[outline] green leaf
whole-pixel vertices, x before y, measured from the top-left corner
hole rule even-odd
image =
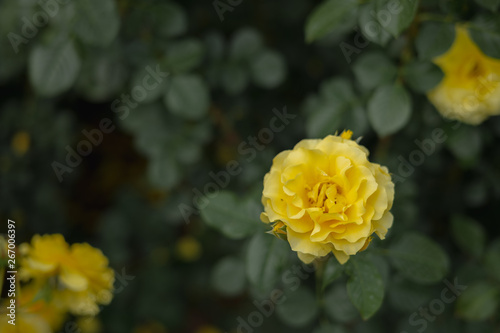
[[[238,66],[230,64],[223,68],[222,75],[222,85],[228,94],[238,94],[242,92],[246,88],[248,84],[249,78],[247,71],[243,68]]]
[[[184,33],[187,29],[188,24],[186,15],[182,7],[174,3],[171,2],[167,3],[162,3],[158,4],[152,9],[148,11],[148,15],[154,20],[155,26],[155,32],[158,32],[161,36],[168,37],[173,37],[178,36]]]
[[[286,76],[286,66],[285,61],[282,55],[273,51],[264,51],[252,58],[250,65],[251,75],[253,80],[257,86],[267,89],[271,89],[276,87],[283,82]]]
[[[285,301],[277,306],[276,311],[279,318],[287,325],[293,327],[303,327],[312,322],[318,313],[318,306],[314,295],[308,288],[302,287],[296,290],[291,290],[285,294]]]
[[[413,21],[418,9],[419,1],[417,0],[401,0],[397,1],[391,0],[377,0],[377,18],[382,27],[395,37],[398,37],[402,31],[409,27]]]
[[[313,333],[347,333],[347,332],[342,326],[336,325],[325,325],[327,326],[323,326],[313,331]]]
[[[84,43],[92,45],[104,46],[109,44],[114,40],[118,33],[120,25],[119,16],[115,5],[115,1],[111,0],[83,0],[75,2],[77,12],[75,26],[74,25],[75,32],[81,39]]]
[[[283,269],[287,263],[290,253],[290,248],[286,241],[279,239],[272,235],[264,233],[257,233],[251,240],[248,247],[246,266],[247,277],[254,286],[265,293],[269,293],[273,289],[277,282]]]
[[[173,114],[187,119],[194,120],[201,119],[207,114],[210,104],[210,93],[208,87],[201,77],[194,75],[179,75],[172,78],[171,84],[170,88],[165,95],[165,104],[168,110]]]
[[[333,282],[342,276],[342,274],[344,271],[344,266],[339,263],[335,258],[330,258],[327,262],[324,269],[323,276],[323,283],[322,288],[323,290]]]
[[[94,102],[105,102],[117,96],[120,92],[124,91],[124,85],[128,74],[124,65],[120,60],[118,53],[115,49],[107,49],[101,50],[93,50],[92,54],[87,54],[83,61],[82,67],[76,83],[76,89],[88,100]],[[142,87],[142,80],[145,76],[141,76],[141,81],[137,83]],[[150,91],[147,92],[149,97]]]
[[[396,132],[403,128],[408,122],[410,120],[412,108],[410,96],[401,84],[395,84],[393,85],[385,85],[377,88],[368,103],[368,118],[373,128],[381,138]]]
[[[467,164],[471,164],[475,163],[482,150],[482,138],[480,130],[476,126],[462,125],[457,129],[453,129],[449,134],[449,138],[446,142],[447,146],[456,158],[460,159],[463,163]]]
[[[258,55],[263,49],[263,43],[262,38],[258,31],[254,29],[250,28],[244,28],[237,31],[232,38],[231,43],[229,47],[229,58],[234,61],[249,60]]]
[[[343,114],[343,118],[342,125],[339,127],[342,129],[348,129],[353,131],[355,137],[359,137],[364,135],[369,129],[369,125],[367,116],[366,111],[361,105],[354,105],[350,108]]]
[[[376,52],[370,52],[360,56],[357,61],[353,65],[353,70],[357,80],[365,90],[371,90],[381,85],[391,82],[393,82],[397,74],[397,68],[389,58],[382,52],[374,51]]]
[[[165,151],[161,151],[161,152],[150,155],[148,163],[147,172],[148,178],[150,182],[154,187],[164,189],[171,189],[181,181],[181,172],[180,168],[178,164],[173,157],[171,152]]]
[[[424,22],[416,39],[415,44],[420,60],[431,60],[449,50],[455,39],[455,24],[439,22]]]
[[[32,51],[29,58],[29,76],[32,84],[37,93],[43,96],[50,97],[57,95],[67,90],[72,87],[79,73],[81,65],[80,59],[75,49],[73,42],[69,40],[58,41],[45,45],[36,46]]]
[[[391,246],[388,253],[392,263],[400,273],[413,282],[421,284],[431,284],[439,281],[444,277],[448,270],[449,266],[449,260],[446,254],[435,242],[420,234],[414,233],[407,233],[396,243]]]
[[[500,293],[499,287],[488,282],[479,281],[469,286],[458,298],[456,309],[457,315],[467,321],[478,321],[485,320],[493,316],[497,309],[499,301],[498,297]]]
[[[444,74],[440,68],[440,67],[430,62],[421,62],[415,61],[407,64],[403,69],[403,75],[405,80],[411,88],[417,92],[425,93],[436,87],[440,83],[444,76]]]
[[[474,21],[468,28],[469,33],[472,39],[484,53],[488,56],[495,58],[500,59],[500,23],[497,16],[483,16]]]
[[[388,43],[392,36],[384,29],[382,27],[378,21],[374,18],[373,13],[376,12],[376,5],[375,1],[371,1],[362,5],[361,5],[359,14],[358,19],[360,30],[363,35],[366,39],[379,45],[384,46]]]
[[[493,12],[495,12],[497,11],[499,6],[500,6],[500,0],[475,0],[476,3],[488,9]]]
[[[179,41],[172,44],[168,49],[166,55],[166,67],[174,73],[182,73],[187,72],[195,68],[201,64],[204,54],[204,49],[203,44],[199,41],[195,39],[186,39],[188,40]]]
[[[499,282],[500,282],[500,239],[496,239],[488,248],[485,255],[484,261],[484,265],[489,274]]]
[[[468,218],[464,216],[454,216],[452,219],[452,233],[455,241],[460,248],[465,252],[471,254],[477,258],[481,256],[484,250],[486,240],[486,236],[484,228],[476,221]]]
[[[344,323],[352,321],[355,319],[359,318],[358,312],[350,300],[347,291],[345,284],[337,284],[332,288],[328,290],[325,294],[324,301],[324,309],[327,315],[335,322]]]
[[[363,320],[367,320],[375,314],[382,304],[384,296],[384,285],[380,274],[378,270],[370,261],[365,258],[354,258],[349,261],[349,268],[347,271],[350,276],[347,285],[347,290],[351,301],[361,314]]]
[[[264,230],[264,225],[260,220],[259,216],[260,210],[259,205],[250,200],[239,201],[234,194],[228,191],[221,191],[216,195],[209,195],[214,197],[212,198],[205,196],[197,200],[204,202],[205,207],[201,209],[201,215],[204,221],[210,226],[221,232],[226,236],[233,239],[240,239],[251,235],[260,230]]]
[[[212,272],[211,279],[211,283],[215,290],[224,295],[229,296],[239,295],[244,289],[245,285],[245,266],[243,262],[237,258],[233,257],[227,257],[220,260],[215,266]]]
[[[320,38],[337,29],[344,26],[350,22],[355,20],[357,16],[358,2],[353,0],[327,0],[315,8],[312,13],[308,16],[305,29],[306,41],[309,43]]]
[[[306,130],[309,137],[314,137],[321,138],[327,135],[332,134],[343,129],[344,122],[344,115],[347,113],[353,113],[348,116],[354,118],[359,117],[359,112],[363,112],[363,110],[352,111],[352,104],[355,100],[355,96],[353,91],[351,82],[342,78],[336,78],[325,81],[321,84],[320,91],[321,102],[312,109],[310,114],[307,118],[306,123]]]
[[[136,87],[142,87],[146,89],[146,93],[143,100],[137,102],[144,103],[150,103],[157,100],[166,93],[171,79],[170,75],[164,78],[157,79],[151,77],[150,73],[148,69],[155,71],[157,64],[152,61],[147,62],[149,63],[145,63],[132,75],[130,87],[132,91]],[[145,86],[144,81],[147,77],[151,78],[147,81],[148,87]],[[161,70],[164,68],[160,68]]]
[[[412,313],[421,306],[429,302],[433,298],[432,289],[426,286],[416,285],[405,280],[404,281],[401,277],[391,280],[389,289],[388,287],[388,298],[392,307],[398,311],[405,313]]]

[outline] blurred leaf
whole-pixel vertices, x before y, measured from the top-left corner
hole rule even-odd
[[[364,135],[369,129],[369,125],[367,116],[366,111],[362,106],[358,105],[354,105],[351,109],[346,111],[343,115],[343,123],[340,128],[352,130],[356,138]]]
[[[468,30],[470,35],[472,39],[484,53],[488,56],[499,59],[500,57],[500,23],[497,16],[492,15],[490,16],[481,16],[476,19],[472,24],[468,26]]]
[[[391,246],[388,253],[392,263],[404,276],[410,280],[420,284],[431,284],[439,281],[445,276],[448,271],[449,265],[449,260],[446,254],[435,242],[424,236],[416,233],[406,233],[399,241]]]
[[[334,325],[335,326],[329,325],[325,325],[327,326],[323,326],[313,331],[313,333],[347,333],[347,332],[342,326]]]
[[[169,151],[163,151],[159,153],[152,155],[149,160],[147,172],[148,178],[152,185],[158,188],[169,189],[175,186],[182,180],[181,175],[181,171],[179,166]]]
[[[471,254],[477,258],[481,256],[484,250],[486,239],[485,232],[481,224],[475,221],[464,216],[454,216],[452,220],[452,231],[454,239],[458,246],[466,253]]]
[[[347,290],[351,301],[359,311],[363,320],[367,320],[375,314],[382,304],[384,296],[384,286],[379,271],[370,261],[365,258],[358,258],[354,257],[349,261],[347,273],[351,276],[350,277],[347,283]]]
[[[262,39],[260,35],[255,29],[251,28],[244,28],[237,31],[232,38],[231,43],[229,49],[229,56],[231,60],[241,61],[242,60],[250,60],[259,54],[263,49],[263,43]]]
[[[361,32],[366,39],[379,45],[384,46],[388,43],[392,36],[384,29],[382,27],[378,21],[374,18],[373,14],[376,10],[376,1],[371,1],[361,5],[359,14],[358,19],[359,25]]]
[[[390,33],[395,37],[398,37],[402,31],[409,27],[413,21],[417,11],[419,3],[419,0],[402,0],[398,1],[390,0],[377,0],[377,18],[380,24]]]
[[[213,59],[218,60],[222,59],[225,49],[225,43],[224,38],[220,32],[210,32],[205,36],[204,41],[208,56]]]
[[[237,258],[233,257],[227,257],[220,260],[215,266],[212,272],[211,279],[212,286],[220,293],[224,295],[231,296],[238,295],[244,290],[245,284],[245,267],[243,262]]]
[[[290,248],[286,241],[265,233],[257,233],[251,240],[247,249],[246,266],[247,277],[252,284],[257,288],[261,290],[265,293],[269,293],[274,287],[280,277],[282,270],[285,266],[290,253]]]
[[[312,322],[318,313],[318,308],[315,296],[308,288],[302,287],[298,289],[285,294],[286,300],[277,306],[276,310],[277,314],[282,321],[289,326],[294,327],[303,327]]]
[[[415,44],[420,60],[431,60],[436,57],[441,55],[450,49],[455,39],[455,25],[451,23],[439,22],[424,22],[416,39]]]
[[[339,263],[335,258],[330,258],[327,262],[324,269],[323,276],[323,282],[322,289],[325,290],[327,286],[328,286],[333,282],[336,280],[341,277],[344,271],[344,266]]]
[[[482,149],[482,140],[480,131],[477,127],[466,125],[461,125],[458,129],[454,129],[449,135],[449,138],[446,142],[447,146],[455,156],[463,162],[467,164],[475,162],[477,158],[480,154]]]
[[[326,0],[314,9],[312,13],[308,16],[305,29],[306,41],[309,43],[321,38],[327,34],[355,20],[357,16],[358,2],[351,0]]]
[[[187,72],[195,68],[201,64],[204,55],[204,51],[203,44],[199,41],[195,39],[188,39],[180,41],[171,44],[169,47],[166,54],[166,67],[174,73],[182,73]]]
[[[38,45],[32,50],[29,59],[29,72],[30,80],[37,93],[43,96],[51,97],[61,93],[72,87],[79,73],[81,65],[80,59],[75,49],[73,42],[69,40],[58,40],[47,45]]]
[[[321,83],[320,92],[321,103],[310,110],[310,114],[306,121],[306,130],[309,137],[321,138],[327,135],[332,134],[343,129],[342,126],[344,122],[343,115],[349,113],[354,119],[361,110],[351,111],[352,104],[355,100],[355,96],[350,82],[343,78],[334,78]]]
[[[222,72],[222,85],[228,94],[239,94],[247,87],[249,78],[247,72],[241,67],[234,65],[228,64],[230,65],[225,66]]]
[[[411,88],[417,92],[425,93],[436,87],[440,83],[444,76],[444,74],[440,68],[440,67],[430,62],[419,62],[415,61],[409,63],[404,67],[403,72],[405,80]]]
[[[474,1],[485,8],[489,9],[489,10],[494,12],[498,10],[498,8],[500,5],[500,0],[476,0]]]
[[[119,93],[122,89],[127,76],[127,69],[121,60],[117,50],[109,48],[102,50],[98,50],[92,49],[89,53],[83,60],[82,69],[77,81],[76,88],[89,100],[93,102],[102,102],[112,98]]]
[[[376,52],[371,52],[361,55],[353,65],[353,70],[357,80],[365,90],[371,90],[381,85],[393,82],[397,74],[397,68],[389,58],[382,52],[374,51]]]
[[[140,87],[145,88],[146,92],[144,99],[137,102],[144,103],[149,103],[153,102],[157,100],[162,96],[166,94],[171,78],[170,76],[163,78],[153,78],[148,70],[149,69],[155,70],[157,64],[153,61],[148,61],[140,66],[133,74],[130,83],[131,91],[133,91],[135,87]]]
[[[412,108],[411,100],[410,96],[403,86],[399,84],[392,85],[384,85],[377,88],[368,103],[368,118],[373,128],[381,138],[396,132],[403,128],[409,121],[411,116]]]
[[[238,201],[235,195],[228,191],[221,191],[214,194],[198,199],[206,202],[205,207],[201,209],[201,215],[204,221],[210,226],[217,229],[227,237],[234,239],[240,239],[251,235],[258,231],[263,229],[264,224],[260,220],[258,215],[259,211],[258,205],[254,202],[250,200],[244,201]]]
[[[76,2],[77,7],[76,10],[77,11],[76,20],[74,28],[77,35],[81,38],[84,43],[95,45],[105,46],[112,42],[117,35],[120,27],[120,22],[117,10],[115,5],[115,1],[111,0],[81,0]]]
[[[467,321],[479,321],[487,319],[495,314],[498,306],[500,291],[498,287],[487,282],[476,282],[468,287],[458,298],[456,306],[456,312],[458,316]]]
[[[500,239],[497,239],[491,243],[486,252],[484,260],[484,265],[486,269],[489,273],[493,277],[500,283]]]
[[[264,51],[252,58],[250,66],[252,78],[256,85],[262,88],[269,89],[275,88],[282,83],[286,76],[286,66],[285,61],[281,54],[273,51]]]
[[[345,284],[337,284],[332,288],[328,290],[325,294],[324,301],[325,306],[324,309],[326,313],[332,321],[342,323],[350,322],[359,317],[358,312],[354,306],[351,302],[349,298]]]
[[[203,118],[207,114],[210,104],[210,93],[208,87],[201,77],[189,74],[191,75],[180,75],[172,77],[171,85],[165,95],[165,104],[168,110],[173,114],[187,119],[194,120]]]
[[[155,8],[148,12],[149,16],[153,19],[156,27],[155,31],[159,32],[160,35],[167,37],[173,37],[178,36],[184,33],[187,29],[188,24],[186,15],[182,7],[177,4],[172,2],[162,3],[157,4]]]
[[[395,310],[405,313],[412,313],[421,306],[429,302],[433,298],[432,290],[426,286],[416,285],[400,278],[398,279],[393,279],[390,283],[390,288],[388,288],[388,296],[390,303]]]

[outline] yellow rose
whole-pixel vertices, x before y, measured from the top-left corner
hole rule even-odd
[[[452,119],[456,119],[468,124],[477,125],[490,116],[500,114],[500,60],[486,56],[470,38],[466,28],[457,25],[455,40],[451,48],[444,54],[432,60],[444,71],[444,77],[440,84],[428,93],[429,99],[443,116]]]
[[[342,265],[353,255],[365,248],[371,240],[371,234],[376,233],[382,240],[393,223],[393,215],[388,211],[392,208],[394,193],[394,185],[386,168],[369,161],[367,149],[350,139],[352,132],[348,131],[339,136],[328,136],[321,140],[302,140],[291,150],[283,151],[274,158],[270,172],[265,175],[262,201],[265,212],[261,214],[262,222],[274,224],[273,231],[285,233],[292,250],[297,252],[300,259],[307,264],[315,259],[333,253]]]
[[[55,279],[60,288],[54,292],[54,302],[69,309],[74,315],[96,315],[99,311],[99,304],[108,304],[112,298],[112,291],[114,280],[114,271],[108,267],[108,261],[101,251],[91,246],[87,243],[68,245],[61,234],[53,235],[34,235],[31,244],[21,244],[22,262],[20,276],[23,280],[34,279]]]

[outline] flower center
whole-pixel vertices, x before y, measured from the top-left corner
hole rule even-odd
[[[310,205],[314,207],[322,208],[323,211],[329,213],[338,213],[343,212],[347,209],[346,200],[342,192],[342,188],[330,180],[326,180],[318,183],[307,193]]]

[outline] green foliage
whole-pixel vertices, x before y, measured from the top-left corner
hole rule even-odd
[[[230,192],[222,191],[212,198],[208,200],[205,207],[201,212],[204,221],[209,225],[216,228],[229,238],[239,239],[251,235],[263,230],[262,225],[258,218],[259,206],[252,200],[238,201],[234,194]]]
[[[351,301],[360,313],[362,318],[366,320],[373,316],[381,306],[384,296],[384,286],[381,275],[375,265],[365,258],[354,258],[348,263],[350,263],[348,271],[350,278],[347,284],[347,290]]]
[[[411,98],[405,88],[399,84],[386,84],[378,87],[368,102],[368,118],[373,128],[379,136],[383,137],[394,133],[401,129],[409,122],[412,111],[412,107]]]
[[[413,21],[419,5],[419,0],[403,0],[399,1],[387,0],[376,0],[377,18],[380,24],[390,33],[395,37],[397,37],[407,28],[408,28]]]
[[[213,269],[211,277],[212,284],[215,289],[223,295],[232,296],[239,294],[244,290],[246,280],[245,275],[245,265],[237,258],[231,257],[227,257],[220,260]]]
[[[307,20],[305,33],[307,42],[311,42],[320,38],[337,29],[345,29],[350,27],[354,24],[357,12],[358,4],[356,1],[348,0],[326,0],[310,14]]]
[[[499,287],[486,282],[477,282],[468,287],[460,297],[457,302],[456,311],[458,315],[466,320],[475,321],[484,320],[494,315],[498,307],[500,291]]]
[[[483,228],[479,223],[475,221],[462,216],[455,216],[452,221],[452,230],[454,238],[457,244],[464,252],[469,253],[476,257],[480,257],[484,250],[486,238],[486,235]]]
[[[391,261],[398,271],[411,281],[422,284],[428,284],[435,283],[443,279],[449,268],[449,260],[447,256],[439,246],[439,245],[422,235],[414,233],[407,233],[396,243],[391,246],[389,250],[389,254]]]
[[[420,60],[431,60],[445,53],[451,46],[455,38],[455,27],[452,23],[438,22],[425,22],[422,26],[420,31],[416,39],[415,44]]]
[[[266,293],[269,293],[281,276],[281,272],[286,265],[289,254],[289,246],[280,239],[268,234],[261,233],[254,236],[249,243],[246,262],[247,274],[249,281],[255,286]]]
[[[71,88],[78,76],[81,66],[81,61],[76,51],[73,41],[63,38],[58,38],[50,42],[46,45],[41,45],[34,49],[29,58],[29,70],[30,78],[35,88],[40,95],[50,97],[61,93]]]
[[[277,314],[284,323],[292,327],[303,327],[310,323],[316,316],[318,312],[317,302],[314,294],[308,288],[299,288],[299,289],[292,291],[288,294],[285,294],[285,301],[277,306]]]

